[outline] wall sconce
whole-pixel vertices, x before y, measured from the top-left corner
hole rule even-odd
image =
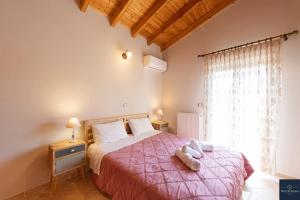
[[[128,50],[127,50],[123,53],[122,54],[122,58],[125,59],[130,58],[132,56],[132,52]]]

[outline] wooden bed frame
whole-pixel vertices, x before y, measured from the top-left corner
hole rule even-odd
[[[114,122],[114,121],[123,120],[126,130],[127,133],[129,134],[133,133],[132,132],[129,126],[128,121],[130,119],[146,118],[150,118],[150,114],[148,113],[142,113],[138,114],[126,115],[121,116],[109,117],[101,118],[97,119],[87,120],[84,122],[84,136],[87,146],[88,146],[94,143],[94,141],[92,131],[92,127],[94,124],[98,124]]]

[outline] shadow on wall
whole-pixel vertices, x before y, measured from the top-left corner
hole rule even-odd
[[[0,176],[2,180],[0,184],[1,188],[0,193],[0,199],[4,199],[15,195],[21,193],[38,185],[48,182],[49,178],[48,159],[48,145],[44,145],[40,147],[22,154],[20,154],[9,160],[4,161],[0,165]]]
[[[74,0],[75,3],[78,7],[80,10],[80,6],[81,0]]]
[[[15,152],[14,157],[13,155],[8,159],[1,161],[0,166],[0,175],[1,179],[0,184],[0,199],[4,199],[16,195],[33,188],[46,183],[50,180],[50,176],[48,154],[48,147],[49,143],[61,141],[67,138],[71,137],[71,131],[67,129],[60,124],[51,122],[53,123],[46,123],[39,126],[28,134],[26,138],[15,138],[15,145],[10,148],[10,152]],[[31,143],[31,148],[25,152],[21,152],[23,148],[23,143]]]
[[[39,139],[39,144],[48,144],[70,139],[72,134],[72,129],[70,128],[66,128],[66,125],[67,121],[64,117],[63,119],[58,119],[59,122],[51,122],[43,124],[42,124],[35,129],[34,129],[30,135],[31,136],[33,140],[35,140]],[[76,138],[78,139],[82,138],[83,123],[81,121],[82,126],[76,130]]]

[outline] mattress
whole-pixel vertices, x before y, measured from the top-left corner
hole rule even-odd
[[[193,199],[210,200],[214,199],[223,200],[236,200],[240,199],[245,179],[249,177],[253,172],[252,168],[245,157],[241,153],[222,147],[216,147],[213,152],[205,152],[204,157],[199,160],[201,164],[201,169],[196,172],[189,170],[175,155],[176,149],[186,143],[188,139],[179,137],[173,134],[167,133],[159,133],[143,137],[132,143],[116,150],[112,150],[106,153],[100,155],[101,161],[99,166],[100,170],[98,174],[93,173],[93,180],[97,186],[102,192],[106,193],[114,199]],[[95,152],[94,156],[97,157]]]

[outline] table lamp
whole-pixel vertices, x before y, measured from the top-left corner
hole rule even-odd
[[[163,110],[162,109],[158,109],[157,111],[158,115],[162,116],[163,114]]]
[[[71,138],[70,143],[76,142],[75,137],[75,129],[81,127],[80,121],[77,119],[79,118],[73,117],[71,118],[70,118],[66,126],[67,128],[71,128],[73,129],[72,132],[72,140]]]
[[[158,109],[157,112],[157,113],[160,117],[160,121],[162,118],[163,114],[163,110],[162,109]]]

